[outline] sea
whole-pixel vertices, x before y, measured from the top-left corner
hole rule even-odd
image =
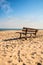
[[[0,31],[12,30],[21,30],[23,28],[0,28]]]

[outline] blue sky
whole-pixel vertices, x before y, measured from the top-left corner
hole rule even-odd
[[[26,27],[31,27],[43,29],[43,0],[0,0],[0,28],[21,28],[25,26]]]

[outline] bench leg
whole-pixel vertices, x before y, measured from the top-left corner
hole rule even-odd
[[[36,38],[36,34],[35,32],[35,36]]]
[[[32,37],[32,34],[30,34],[30,37]]]
[[[25,33],[25,40],[27,40],[27,35]]]
[[[20,34],[20,39],[21,37],[21,32]]]
[[[35,36],[36,38],[36,33],[34,34]]]

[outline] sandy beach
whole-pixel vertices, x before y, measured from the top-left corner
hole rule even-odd
[[[19,34],[15,32],[17,32],[17,30],[9,30],[7,31],[0,31],[0,65],[38,65],[39,62],[41,65],[43,65],[43,30],[39,30],[36,36],[36,38],[27,38],[27,39],[26,41],[23,37],[23,39],[19,39]],[[18,31],[20,31],[19,29]]]

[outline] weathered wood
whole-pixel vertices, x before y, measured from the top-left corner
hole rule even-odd
[[[25,35],[25,39],[27,39],[27,34],[31,34],[30,35],[31,38],[33,33],[34,34],[36,38],[36,32],[37,34],[38,30],[33,28],[29,28],[23,27],[22,32],[16,32],[20,34],[20,37],[21,39],[21,35],[24,34]]]
[[[36,30],[38,29],[32,28],[23,27],[23,29],[27,29]]]

